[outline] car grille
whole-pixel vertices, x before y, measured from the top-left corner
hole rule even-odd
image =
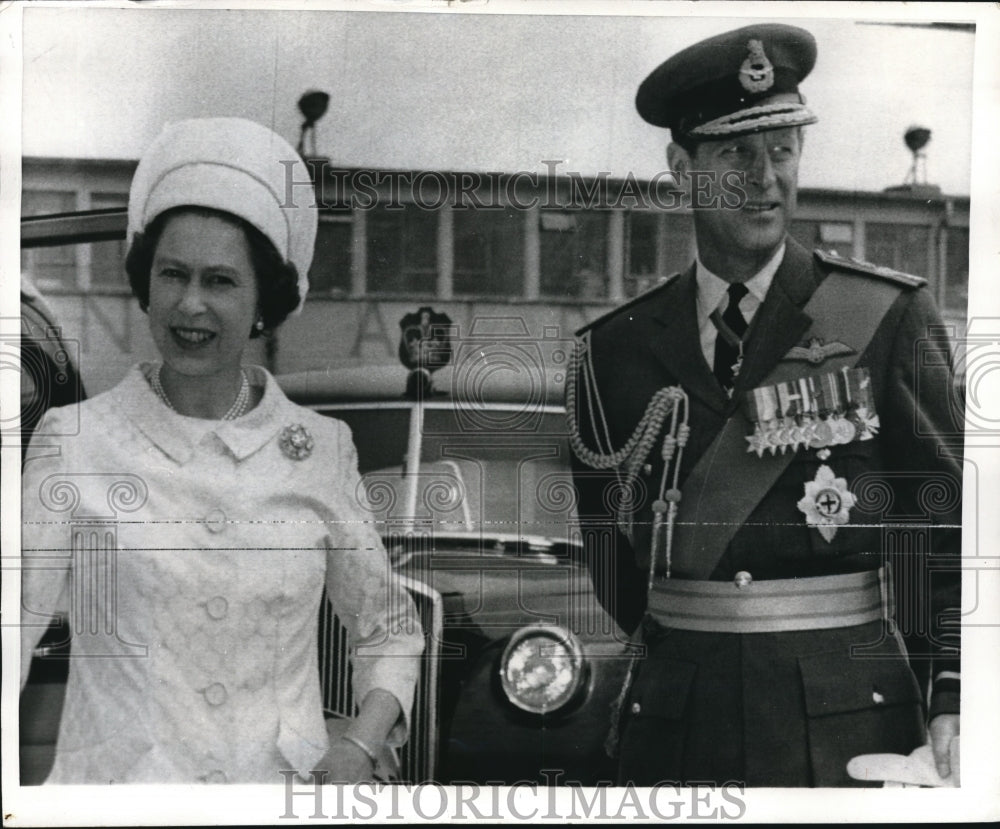
[[[439,708],[438,689],[440,644],[442,640],[443,608],[441,594],[419,581],[399,575],[416,606],[423,631],[425,645],[413,706],[409,739],[400,752],[401,782],[414,784],[433,780],[436,768],[439,731]],[[358,708],[351,688],[350,650],[347,631],[340,623],[328,602],[324,602],[320,614],[319,639],[319,665],[324,708],[333,716],[354,716]]]

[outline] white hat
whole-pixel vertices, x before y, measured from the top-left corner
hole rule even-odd
[[[299,311],[308,293],[308,272],[313,256],[318,220],[315,197],[311,189],[301,185],[311,180],[305,164],[290,144],[267,127],[245,119],[223,117],[186,120],[167,125],[141,158],[132,182],[128,207],[128,243],[162,212],[178,206],[198,206],[227,212],[248,221],[270,240],[284,260],[292,263],[298,271]]]

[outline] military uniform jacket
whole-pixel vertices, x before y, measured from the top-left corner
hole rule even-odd
[[[921,574],[919,592],[896,596],[896,604],[912,619],[926,620],[929,630],[913,623],[903,631],[912,647],[934,653],[934,671],[957,672],[961,490],[961,403],[953,392],[949,345],[928,289],[900,279],[899,292],[855,364],[869,368],[881,430],[875,439],[830,447],[829,456],[821,460],[816,451],[801,447],[724,549],[717,551],[712,580],[732,580],[739,571],[749,572],[755,580],[819,576],[880,568],[886,556],[898,558],[896,573]],[[698,345],[695,267],[589,327],[590,360],[613,449],[622,446],[633,432],[654,392],[666,386],[680,385],[688,395],[690,435],[680,467],[680,487],[749,390],[759,385],[779,361],[794,358],[796,347],[806,346],[811,319],[802,309],[835,266],[788,239],[784,259],[748,332],[742,364],[731,399],[719,386]],[[632,526],[623,532],[610,490],[616,485],[614,473],[598,473],[573,458],[587,561],[599,599],[627,632],[636,629],[645,609],[649,527],[663,464],[657,442],[633,486]],[[828,542],[796,506],[822,463],[830,467],[859,497],[849,521]],[[933,713],[957,710],[957,687],[950,681],[934,694]],[[595,448],[593,412],[576,400],[580,434],[587,445]],[[929,580],[925,561],[956,561],[949,573],[938,566]],[[870,270],[871,284],[890,278]],[[943,623],[952,608],[952,631]],[[673,578],[691,576],[675,569]]]

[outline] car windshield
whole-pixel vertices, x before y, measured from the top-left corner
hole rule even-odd
[[[319,407],[321,413],[343,420],[351,427],[369,502],[377,518],[387,526],[386,535],[418,529],[431,532],[454,549],[477,538],[476,547],[485,553],[495,550],[517,555],[530,555],[576,544],[574,502],[563,411],[547,407],[533,414],[515,406],[478,406],[474,409],[447,403],[424,404],[419,472],[415,475],[405,475],[414,404],[401,401],[374,404]]]

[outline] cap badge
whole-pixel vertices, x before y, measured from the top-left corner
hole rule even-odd
[[[764,92],[771,88],[774,82],[774,71],[773,66],[765,54],[762,42],[756,39],[750,39],[747,45],[749,54],[740,67],[739,80],[742,87],[749,92],[754,93]]]
[[[295,460],[303,460],[311,454],[314,443],[312,437],[305,427],[300,424],[292,424],[284,428],[279,437],[279,445],[283,453],[289,458]]]
[[[804,496],[797,504],[798,509],[805,514],[807,525],[816,528],[827,542],[832,542],[839,526],[849,523],[849,511],[856,503],[855,497],[847,488],[846,480],[835,476],[830,467],[824,464],[820,466],[814,480],[806,483]]]

